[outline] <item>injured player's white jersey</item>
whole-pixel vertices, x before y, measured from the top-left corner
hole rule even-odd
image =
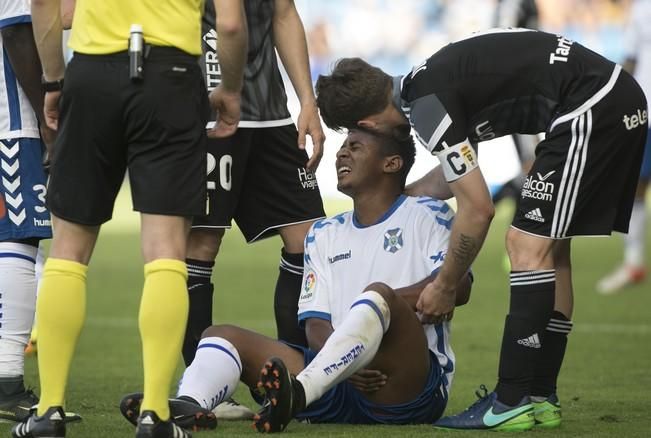
[[[298,316],[301,323],[310,318],[328,319],[336,330],[345,317],[354,299],[372,282],[383,282],[395,289],[411,285],[429,276],[440,268],[446,255],[454,213],[445,202],[426,197],[408,197],[404,195],[400,197],[376,224],[364,227],[356,219],[353,212],[348,212],[314,223],[305,240],[305,264]],[[454,369],[454,355],[450,345],[450,323],[446,322],[438,325],[424,325],[430,348],[436,354],[447,379],[446,386],[448,390],[452,380]]]

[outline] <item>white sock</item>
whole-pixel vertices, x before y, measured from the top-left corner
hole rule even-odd
[[[628,233],[625,238],[625,264],[629,266],[640,267],[644,266],[644,262],[646,222],[646,213],[644,200],[638,200],[636,199],[633,206]]]
[[[242,368],[241,360],[235,347],[228,340],[218,337],[208,337],[200,340],[194,360],[186,370],[180,384],[177,397],[188,396],[195,400],[203,407],[210,410],[214,409],[218,404],[227,399],[234,393],[241,376]]]
[[[0,242],[0,377],[15,377],[24,375],[24,349],[29,339],[35,311],[36,293],[36,281],[34,268],[37,249],[32,246],[18,243]]]
[[[383,336],[390,324],[390,314],[388,304],[379,293],[372,291],[366,291],[356,298],[349,311],[339,327],[333,332],[317,355],[312,361],[297,377],[305,390],[306,406],[318,399],[328,390],[338,383],[346,379],[372,361],[379,348]]]

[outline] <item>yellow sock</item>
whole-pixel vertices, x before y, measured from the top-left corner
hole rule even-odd
[[[37,415],[43,415],[50,406],[63,406],[68,375],[78,338],[83,325],[86,309],[86,278],[87,266],[69,260],[49,258],[45,263],[42,281],[37,300],[37,327],[39,335],[38,367],[40,376],[41,394]]]
[[[139,315],[139,325],[143,348],[144,382],[144,396],[140,411],[153,410],[164,422],[170,417],[168,402],[169,390],[180,355],[188,314],[189,302],[186,284],[187,278],[187,268],[183,261],[169,259],[157,259],[145,265],[145,280]]]

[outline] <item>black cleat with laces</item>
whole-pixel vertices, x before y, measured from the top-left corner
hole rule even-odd
[[[66,428],[65,427],[65,414],[62,407],[55,406],[48,409],[42,416],[38,416],[36,412],[36,408],[32,408],[29,416],[12,428],[12,438],[38,438],[40,437],[55,438],[65,437]]]
[[[271,358],[265,364],[260,373],[260,379],[257,386],[265,392],[262,408],[254,418],[254,425],[260,433],[274,433],[283,431],[294,416],[305,408],[305,394],[302,384],[290,373],[281,359],[277,358]]]
[[[137,423],[136,434],[136,438],[191,438],[192,435],[174,423],[170,420],[166,421],[162,421],[154,411],[143,411],[139,417]]]
[[[194,399],[183,397],[169,399],[170,415],[173,422],[177,425],[184,429],[195,431],[210,429],[215,429],[217,426],[217,420],[215,414],[209,410],[202,407]],[[143,396],[143,393],[133,393],[125,396],[120,403],[120,411],[125,418],[134,425],[137,425],[139,415]]]
[[[39,399],[30,388],[13,395],[4,397],[0,402],[0,419],[8,420],[16,422],[21,422],[30,415],[31,408],[39,403]]]

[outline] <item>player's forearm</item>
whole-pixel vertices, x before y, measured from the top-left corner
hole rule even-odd
[[[469,269],[476,257],[485,239],[493,215],[492,210],[477,210],[469,206],[460,206],[452,226],[449,246],[446,258],[436,280],[442,287],[442,289],[451,293],[455,293],[459,282]]]
[[[218,35],[217,51],[220,62],[222,73],[222,87],[229,92],[238,93],[242,90],[244,68],[246,61],[248,46],[248,36],[247,25],[243,2],[232,0],[214,0],[216,13],[216,31]]]
[[[403,298],[416,313],[417,310],[417,302],[425,286],[436,278],[437,274],[434,274],[414,284],[393,290],[395,293]],[[471,290],[472,283],[470,274],[466,271],[466,275],[462,277],[456,288],[456,300],[455,305],[460,306],[465,304],[468,302]]]
[[[43,71],[43,77],[48,81],[55,81],[63,78],[65,69],[62,45],[62,26],[60,14],[60,2],[57,0],[33,0],[31,4],[31,8],[34,38],[40,59]]]
[[[274,17],[273,24],[275,45],[281,60],[286,70],[302,106],[310,104],[315,105],[315,98],[311,80],[310,66],[304,27],[292,0],[276,0],[277,8]]]
[[[27,22],[3,28],[1,32],[3,46],[6,52],[16,76],[18,82],[25,93],[40,123],[44,123],[43,108],[43,102],[44,94],[41,85],[41,78],[42,72],[39,57],[35,43],[31,24]]]
[[[314,351],[319,351],[323,346],[334,330],[330,322],[317,318],[311,318],[306,321],[306,338],[310,349]]]

